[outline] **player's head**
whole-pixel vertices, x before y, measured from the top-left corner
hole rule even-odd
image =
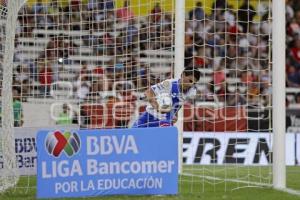
[[[192,67],[188,67],[186,68],[185,68],[181,75],[181,79],[182,89],[185,91],[189,89],[196,83],[199,81],[201,75],[200,71],[197,70]]]

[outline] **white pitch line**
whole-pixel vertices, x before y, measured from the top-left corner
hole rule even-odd
[[[239,183],[249,184],[257,186],[269,187],[273,187],[272,186],[271,184],[263,183],[252,182],[246,181],[235,179],[223,179],[215,177],[208,176],[198,175],[191,174],[187,173],[182,173],[182,175],[188,176],[192,176],[202,178],[204,178],[209,180],[224,181]]]
[[[277,189],[275,190],[286,192],[290,194],[291,194],[295,195],[300,196],[300,191],[292,189],[286,188],[284,189]]]
[[[188,176],[192,176],[196,177],[203,178],[210,180],[223,181],[233,182],[238,183],[251,184],[251,185],[243,187],[240,188],[244,188],[257,186],[264,187],[271,187],[272,189],[272,184],[262,183],[252,182],[246,181],[235,179],[223,179],[215,177],[199,175],[191,174],[187,173],[183,173],[180,175]],[[300,191],[292,189],[287,188],[283,189],[279,189],[273,188],[273,189],[284,192],[294,195],[300,196]],[[237,188],[233,190],[240,189],[238,188]]]

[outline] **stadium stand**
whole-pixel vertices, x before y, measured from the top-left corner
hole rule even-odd
[[[70,4],[65,7],[56,6],[56,10],[51,4],[51,9],[47,9],[48,4],[29,6],[25,5],[19,18],[18,32],[14,60],[16,69],[14,83],[15,87],[28,86],[19,90],[22,94],[22,101],[37,100],[44,94],[50,99],[64,94],[79,104],[81,115],[87,118],[80,120],[82,127],[102,128],[125,127],[130,123],[130,115],[140,109],[136,104],[143,104],[143,92],[149,85],[171,77],[174,68],[172,61],[174,54],[170,36],[172,31],[171,16],[160,8],[157,3],[150,13],[138,22],[134,20],[134,13],[126,11],[126,6],[113,13],[114,4],[111,0],[104,14],[93,11],[96,5],[88,4],[79,6],[71,0]],[[225,98],[227,98],[225,106],[248,105],[267,106],[271,103],[267,97],[270,92],[271,79],[268,75],[268,45],[270,28],[266,22],[260,27],[253,22],[246,26],[240,18],[240,24],[235,23],[237,11],[242,16],[241,10],[217,10],[209,14],[205,13],[200,6],[191,10],[186,18],[185,51],[185,66],[195,66],[205,75],[197,85],[198,91],[197,102],[216,102],[213,107],[224,106]],[[300,92],[300,9],[294,6],[296,0],[288,0],[286,4],[287,14],[287,67],[287,98],[290,106],[300,103],[296,98]],[[118,110],[121,120],[117,121],[109,117],[105,123],[100,115],[104,112],[111,113],[100,106],[107,103],[118,102],[121,108]],[[113,94],[114,80],[129,83],[131,89],[138,88],[134,94]],[[81,11],[65,16],[61,15],[63,11]],[[257,14],[255,8],[251,8],[251,19]],[[248,27],[250,34],[246,37],[242,34]],[[269,17],[267,13],[258,20],[264,20]],[[110,21],[118,21],[114,28]],[[45,15],[45,13],[56,13],[56,15]],[[227,31],[227,35],[218,34]],[[71,85],[64,83],[71,80]],[[124,112],[128,106],[130,111]],[[236,39],[239,45],[235,47]],[[246,70],[252,68],[252,73]],[[193,130],[203,130],[199,127]],[[185,127],[192,126],[186,123]],[[215,22],[209,21],[213,18]]]

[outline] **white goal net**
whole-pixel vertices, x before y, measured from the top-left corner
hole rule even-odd
[[[184,112],[183,155],[183,163],[187,165],[183,170],[182,181],[189,185],[190,192],[203,192],[208,190],[223,191],[246,187],[258,187],[272,185],[272,170],[271,165],[272,161],[271,136],[272,129],[271,112],[272,107],[271,88],[271,28],[271,1],[227,1],[203,2],[199,1],[187,6],[187,11],[185,29],[185,67],[191,66],[200,70],[203,76],[197,86],[198,92],[196,98],[186,104]]]
[[[2,120],[2,129],[0,135],[0,191],[3,191],[10,187],[12,187],[16,184],[19,179],[15,153],[14,134],[13,128],[14,126],[13,109],[12,105],[13,97],[12,93],[13,67],[14,47],[16,22],[17,24],[18,11],[25,1],[23,0],[16,0],[7,5],[5,0],[0,2],[0,30],[1,52],[0,60],[1,66],[1,110],[1,116],[5,116],[5,120]]]
[[[30,0],[11,15],[17,20],[11,35],[7,33],[7,21],[9,14],[4,3],[0,8],[1,19],[0,36],[1,45],[0,54],[2,82],[2,131],[0,137],[0,151],[3,157],[0,179],[0,190],[4,190],[17,180],[18,174],[22,175],[18,188],[35,188],[36,150],[35,132],[40,129],[52,128],[75,129],[129,128],[140,113],[144,112],[147,104],[145,92],[150,86],[171,78],[187,67],[194,68],[201,72],[200,81],[195,84],[197,95],[188,97],[183,107],[182,154],[182,172],[179,177],[181,193],[195,193],[213,190],[227,191],[244,187],[272,186],[272,139],[271,42],[271,0],[243,1],[208,1],[185,1],[185,30],[176,30],[175,25],[176,16],[175,11],[176,1],[154,0],[125,1],[121,0]],[[184,31],[184,55],[179,55],[175,55],[175,34]],[[184,66],[179,70],[175,62],[176,56],[184,56]],[[14,43],[8,43],[7,36],[12,37]],[[14,129],[15,141],[11,138]]]

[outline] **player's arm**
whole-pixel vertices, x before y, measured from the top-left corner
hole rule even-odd
[[[170,112],[172,107],[170,104],[173,103],[170,101],[172,101],[168,94],[161,91],[161,93],[156,95],[152,88],[149,88],[146,92],[146,96],[148,101],[152,106],[154,109],[161,113],[166,113]]]
[[[154,109],[158,110],[159,108],[159,106],[156,100],[156,96],[151,88],[149,88],[145,93],[147,100],[152,106]]]

